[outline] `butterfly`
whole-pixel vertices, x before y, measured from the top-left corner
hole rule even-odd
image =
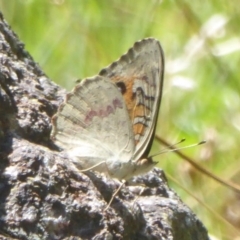
[[[113,178],[128,180],[134,176],[145,173],[152,169],[156,164],[151,158],[147,158],[154,136],[158,115],[162,93],[164,68],[164,53],[158,40],[151,38],[147,38],[135,43],[131,49],[118,60],[100,71],[98,75],[83,80],[75,87],[71,93],[67,94],[65,102],[59,108],[57,113],[53,116],[52,121],[53,126],[51,136],[57,145],[66,151],[73,162],[79,169],[90,169],[104,173]]]

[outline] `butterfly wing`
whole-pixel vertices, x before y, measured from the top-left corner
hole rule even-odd
[[[147,38],[135,43],[133,47],[117,61],[100,71],[99,75],[110,78],[118,87],[122,93],[126,103],[130,118],[132,122],[136,148],[134,154],[134,159],[137,160],[148,155],[154,136],[162,92],[164,67],[164,57],[162,49],[158,40],[151,38]]]
[[[93,166],[98,163],[112,158],[124,161],[129,161],[133,155],[135,147],[134,141],[134,137],[131,124],[124,100],[121,94],[115,84],[105,77],[95,76],[95,77],[84,80],[74,88],[72,92],[67,95],[65,103],[60,106],[58,111],[52,120],[53,125],[52,138],[56,144],[66,150],[70,156],[73,156],[73,160],[80,168],[85,169]],[[106,172],[106,166],[102,165],[95,169],[102,172]]]

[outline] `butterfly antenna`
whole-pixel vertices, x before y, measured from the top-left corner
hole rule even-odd
[[[170,148],[170,149],[175,147],[177,145],[182,143],[187,139],[181,139],[180,141],[167,147],[167,148],[162,150],[162,151],[166,151],[165,150]]]
[[[157,153],[150,156],[150,158],[152,158],[158,155],[170,152],[173,152],[189,148],[201,145],[206,143],[206,141],[204,140],[197,143],[186,146],[185,147],[175,148],[176,145],[185,141],[185,139],[182,139],[182,140],[175,144],[169,146],[168,148],[164,149]]]

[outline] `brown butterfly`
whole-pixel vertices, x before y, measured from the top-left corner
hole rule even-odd
[[[156,163],[150,158],[146,158],[150,150],[156,126],[161,99],[163,83],[164,61],[163,51],[159,42],[151,37],[140,41],[136,42],[132,48],[118,60],[100,71],[99,75],[83,80],[67,95],[66,100],[59,108],[58,112],[52,119],[53,124],[52,137],[57,144],[66,151],[78,168],[82,169],[86,169],[90,168],[97,171],[105,173],[111,177],[119,179],[128,179],[135,175],[142,174],[150,170]]]

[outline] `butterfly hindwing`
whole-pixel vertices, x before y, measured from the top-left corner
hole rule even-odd
[[[83,80],[80,84],[76,86],[72,92],[67,95],[66,100],[60,107],[58,112],[53,118],[53,124],[52,137],[55,141],[57,145],[68,151],[69,155],[79,158],[74,162],[79,162],[82,168],[87,168],[95,165],[97,161],[103,161],[116,155],[120,161],[128,161],[130,160],[135,148],[134,143],[134,138],[131,124],[123,97],[114,84],[107,78],[99,76],[95,76],[95,77]]]

